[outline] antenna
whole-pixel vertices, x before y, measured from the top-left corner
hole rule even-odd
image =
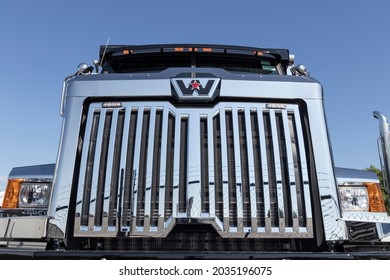
[[[102,65],[102,61],[103,61],[107,50],[108,44],[110,40],[110,37],[108,37],[107,42],[106,42],[104,51],[102,57],[100,61],[100,66],[99,64],[100,68]]]

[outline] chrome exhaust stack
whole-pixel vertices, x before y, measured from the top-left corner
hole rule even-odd
[[[389,194],[390,188],[389,182],[390,176],[390,126],[385,115],[378,111],[374,111],[373,116],[379,120],[379,127],[380,135],[378,139],[378,145],[380,160],[383,176],[384,186]]]

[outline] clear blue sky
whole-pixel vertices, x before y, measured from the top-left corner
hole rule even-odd
[[[110,38],[110,44],[189,43],[208,43],[242,45],[272,48],[288,48],[296,57],[296,62],[305,64],[313,76],[324,85],[327,117],[336,165],[342,167],[365,168],[371,165],[379,166],[377,151],[378,121],[371,116],[374,110],[381,111],[390,117],[390,0],[368,1],[314,1],[310,0],[284,1],[263,1],[259,0],[221,1],[202,0],[194,1],[164,0],[146,1],[56,1],[43,0],[27,1],[0,1],[0,53],[1,57],[0,80],[0,190],[4,189],[6,177],[13,166],[19,166],[54,162],[56,158],[62,120],[58,112],[59,108],[62,82],[65,76],[75,72],[77,65],[81,62],[91,62],[98,57],[98,48]]]

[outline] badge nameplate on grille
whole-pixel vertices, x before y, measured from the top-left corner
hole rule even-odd
[[[196,102],[201,101],[211,101],[217,96],[219,92],[218,88],[220,80],[219,78],[172,78],[171,81],[173,88],[174,95],[181,101],[192,101]]]

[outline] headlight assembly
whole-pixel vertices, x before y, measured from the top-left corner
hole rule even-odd
[[[367,189],[365,186],[339,186],[339,191],[340,203],[342,210],[347,211],[368,211],[369,207],[369,199]]]
[[[19,196],[19,207],[24,208],[31,207],[35,208],[36,207],[47,207],[49,202],[51,189],[51,184],[45,183],[22,183],[20,187]]]
[[[341,210],[345,211],[357,211],[380,212],[386,212],[386,210],[383,199],[380,185],[377,183],[362,183],[358,185],[339,185],[338,187]]]
[[[2,208],[7,209],[12,209],[21,208],[25,209],[30,208],[47,208],[49,203],[52,185],[51,180],[22,179],[9,179],[6,190],[4,195],[3,200]]]

